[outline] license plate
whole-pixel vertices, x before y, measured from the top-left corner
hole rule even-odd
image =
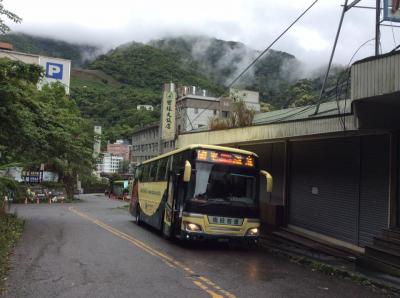
[[[226,225],[241,226],[243,223],[243,219],[237,218],[222,217],[216,216],[208,216],[209,223],[211,224]]]

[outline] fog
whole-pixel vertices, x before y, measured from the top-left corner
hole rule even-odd
[[[273,41],[312,1],[308,0],[286,1],[258,0],[222,0],[216,1],[206,0],[197,2],[178,0],[163,1],[159,0],[135,1],[116,0],[112,1],[81,1],[73,0],[65,1],[43,0],[32,1],[14,0],[3,0],[4,6],[24,19],[22,24],[7,23],[16,31],[73,42],[97,45],[103,52],[125,43],[133,41],[146,43],[151,40],[184,35],[204,35],[224,40],[240,41],[253,50],[261,51]],[[327,63],[337,28],[341,11],[342,0],[321,0],[272,48],[290,53],[302,62],[301,72],[309,73]],[[347,65],[358,47],[366,41],[374,37],[374,10],[352,9],[346,14],[334,61],[336,63]],[[394,48],[400,36],[397,28],[382,27],[382,37],[381,41],[382,51],[386,52]],[[254,58],[254,53],[244,48],[230,53],[219,62],[221,68],[238,55],[244,55],[237,67],[238,72]],[[354,60],[373,55],[374,51],[373,42],[369,42],[359,51]],[[198,44],[193,54],[198,56],[202,54],[206,45]],[[371,5],[376,1],[364,0],[359,5]]]

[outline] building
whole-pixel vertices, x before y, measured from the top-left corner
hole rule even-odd
[[[283,225],[294,231],[360,252],[373,253],[376,259],[379,253],[391,256],[390,249],[385,248],[385,252],[375,244],[381,234],[390,235],[392,230],[400,227],[399,156],[400,119],[399,114],[400,100],[400,51],[363,60],[353,64],[351,70],[351,99],[323,103],[319,107],[313,106],[280,110],[255,115],[253,126],[219,131],[202,131],[187,133],[178,136],[177,144],[178,148],[194,143],[202,143],[237,147],[255,152],[259,155],[261,167],[271,172],[274,178],[274,192],[270,195],[261,198],[262,219],[265,224],[271,224],[270,220],[278,210],[283,210]]]
[[[114,155],[111,153],[104,152],[106,153],[103,153],[101,159],[101,163],[97,164],[97,171],[101,173],[118,173],[121,168],[123,160],[123,156]]]
[[[230,92],[230,97],[232,98],[236,98],[244,101],[248,109],[255,111],[256,113],[260,112],[261,106],[260,108],[259,93],[260,92],[247,90],[232,89],[231,87]]]
[[[159,155],[159,146],[160,142],[159,135],[159,124],[157,123],[135,131],[132,137],[132,161],[135,163],[139,163]]]
[[[130,161],[131,155],[131,150],[132,146],[126,141],[122,140],[117,140],[116,142],[112,144],[110,143],[107,144],[107,151],[105,152],[118,156],[122,156],[124,160]]]
[[[44,76],[42,80],[38,83],[38,88],[41,88],[43,85],[55,82],[60,82],[65,88],[66,94],[69,94],[70,79],[71,65],[71,61],[65,59],[50,57],[19,52],[13,51],[11,45],[2,43],[0,49],[0,58],[7,58],[13,60],[17,60],[29,64],[36,64],[42,66],[44,70]]]
[[[171,151],[175,149],[175,140],[165,141],[161,141],[159,135],[159,131],[160,127],[158,123],[154,124],[136,131],[134,133],[132,136],[132,161],[135,163],[140,163],[146,160],[157,156],[161,154],[160,150],[164,153]],[[160,142],[162,147],[161,150],[160,148]]]
[[[221,99],[213,97],[203,96],[188,94],[177,99],[177,114],[176,118],[177,128],[177,133],[180,133],[194,130],[202,127],[207,128],[211,119],[218,117],[228,117],[229,113],[231,110],[231,101],[227,98],[223,98]]]
[[[189,87],[183,86],[178,90],[177,109],[176,121],[177,123],[177,134],[182,133],[202,128],[208,128],[210,120],[214,118],[227,118],[232,108],[232,104],[234,100],[243,100],[246,104],[247,108],[260,113],[259,93],[255,91],[230,89],[230,97],[218,97],[207,96],[206,90],[196,91],[197,90],[195,86]]]
[[[94,136],[93,153],[93,157],[96,158],[100,155],[101,147],[101,141],[102,127],[100,126],[94,126]]]
[[[137,105],[137,110],[142,110],[153,111],[154,109],[155,108],[151,105]]]
[[[203,128],[207,129],[212,118],[221,117],[228,117],[231,110],[233,100],[230,98],[219,98],[208,96],[206,90],[202,90],[195,87],[180,86],[176,95],[175,131],[170,138],[164,139],[161,138],[160,127],[159,122],[136,131],[132,137],[132,161],[138,163],[161,154],[175,149],[175,139],[178,134],[187,132]],[[238,98],[243,99],[248,107],[256,111],[260,111],[259,99],[258,92],[243,90],[232,90]],[[164,92],[175,91],[175,84],[166,84],[164,87]]]

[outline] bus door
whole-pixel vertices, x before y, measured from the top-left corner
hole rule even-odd
[[[180,227],[180,219],[182,211],[183,206],[182,205],[182,200],[180,199],[183,195],[183,190],[182,186],[181,177],[182,177],[180,173],[175,173],[174,171],[170,171],[168,179],[167,198],[165,206],[164,222],[164,226],[163,231],[164,235],[168,237],[172,236],[176,230],[177,227]]]
[[[174,197],[176,192],[175,191],[175,183],[176,179],[174,174],[173,171],[169,171],[168,175],[168,179],[166,192],[166,196],[165,209],[164,216],[163,233],[166,237],[170,237],[172,236],[172,232],[174,228],[174,205],[175,199]]]

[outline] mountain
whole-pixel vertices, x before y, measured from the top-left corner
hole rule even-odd
[[[158,120],[162,88],[163,83],[172,81],[181,85],[194,85],[201,89],[206,89],[210,95],[219,96],[227,93],[227,87],[237,75],[259,55],[258,51],[238,42],[221,40],[203,36],[186,36],[153,40],[146,44],[134,42],[122,45],[99,56],[99,49],[90,45],[79,45],[51,39],[21,34],[0,35],[0,41],[10,42],[19,51],[65,58],[73,60],[73,68],[71,74],[71,96],[79,106],[81,113],[95,124],[103,126],[106,135],[105,139],[129,138],[134,130]],[[304,78],[302,64],[291,54],[281,51],[269,50],[233,87],[258,91],[262,102],[271,110],[291,106],[300,106],[317,102],[324,70],[317,72],[310,78]],[[339,78],[345,78],[343,67],[335,67],[328,81],[328,88],[335,86]],[[135,107],[139,104],[150,104],[155,107],[155,111],[138,111]]]
[[[0,35],[0,42],[5,42],[10,43],[14,46],[14,50],[22,52],[47,56],[68,59],[72,60],[72,66],[77,67],[83,65],[87,62],[94,59],[98,55],[99,49],[93,45],[85,44],[76,44],[63,41],[20,33],[9,33],[11,34]]]
[[[258,56],[260,52],[248,47],[241,42],[227,41],[201,36],[184,36],[180,37],[151,41],[150,45],[180,58],[181,62],[192,66],[210,79],[221,85],[228,85]],[[234,87],[260,91],[260,100],[270,104],[277,108],[285,106],[288,103],[282,97],[285,90],[300,77],[301,65],[299,61],[292,55],[288,53],[280,51],[270,50],[234,85]]]
[[[171,81],[186,85],[196,85],[202,89],[206,89],[214,93],[219,93],[223,90],[219,85],[196,68],[194,64],[189,63],[180,57],[179,54],[162,50],[149,45],[138,43],[132,43],[120,46],[104,55],[100,56],[87,66],[90,68],[103,71],[117,80],[136,88],[146,88],[155,91],[161,91],[163,83]]]

